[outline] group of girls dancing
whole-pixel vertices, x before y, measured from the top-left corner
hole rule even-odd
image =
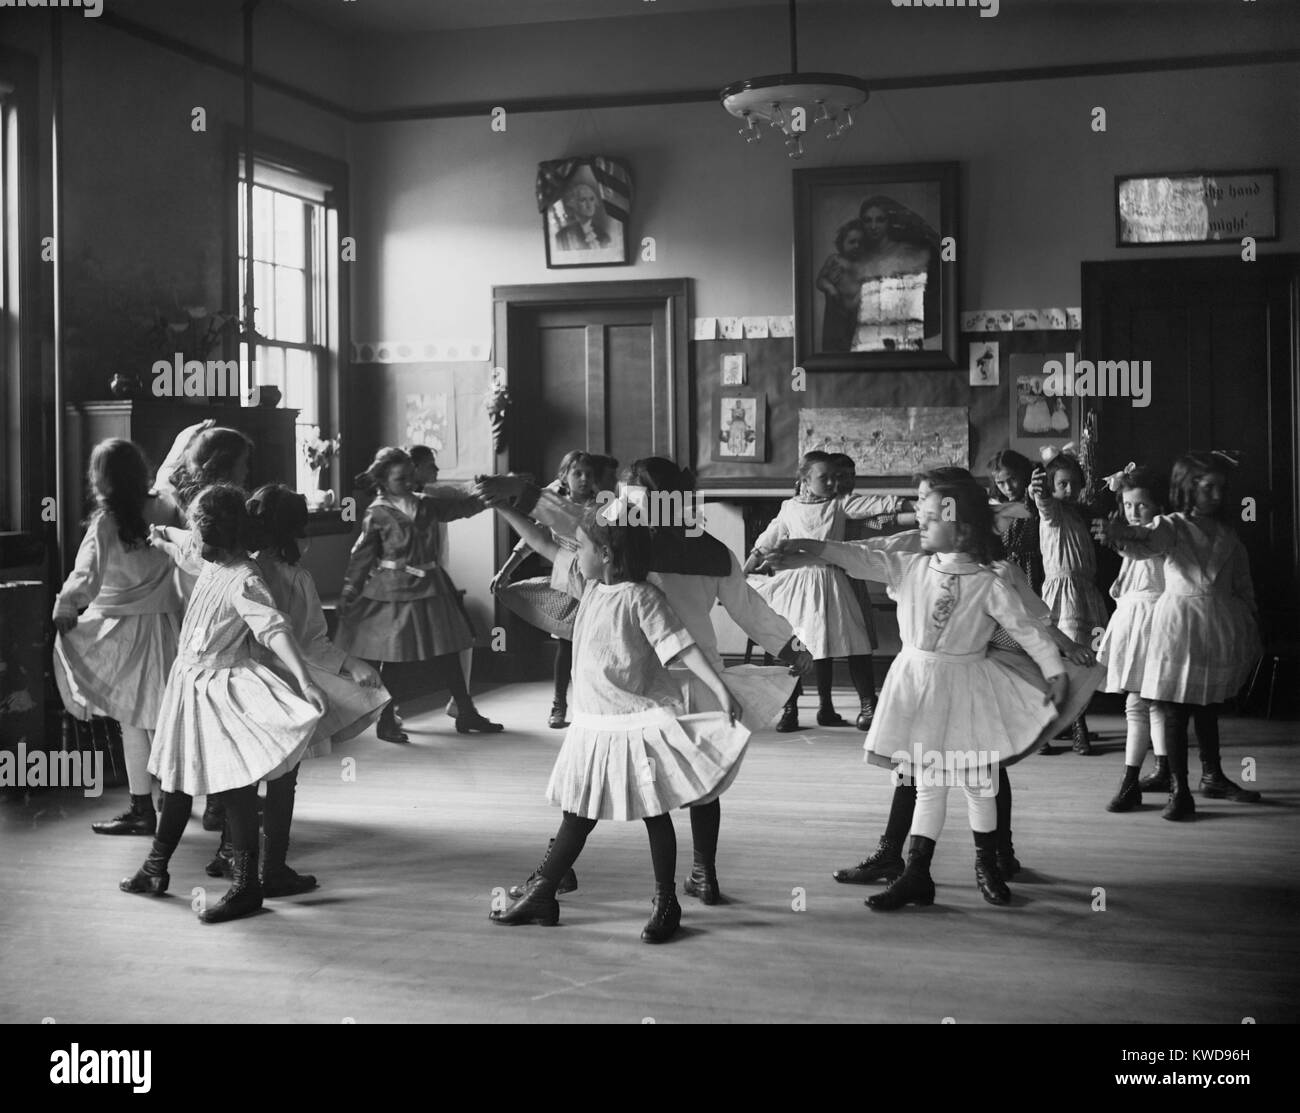
[[[796,729],[799,677],[817,671],[821,726],[843,725],[829,698],[832,659],[848,657],[868,763],[892,769],[895,789],[884,834],[864,861],[833,874],[840,883],[890,883],[865,903],[881,912],[934,901],[930,864],[944,823],[948,788],[962,787],[974,836],[976,886],[989,903],[1009,904],[1007,880],[1020,869],[1011,837],[1010,767],[1072,729],[1079,750],[1081,713],[1100,685],[1128,693],[1126,773],[1111,810],[1130,810],[1145,790],[1168,790],[1167,819],[1194,815],[1187,775],[1188,720],[1198,725],[1205,796],[1258,800],[1222,773],[1215,706],[1239,689],[1259,650],[1245,550],[1223,518],[1228,466],[1220,456],[1192,453],[1174,465],[1170,497],[1148,468],[1113,476],[1125,517],[1090,521],[1078,504],[1084,480],[1077,459],[1063,454],[1038,471],[1009,451],[990,462],[1000,504],[964,468],[946,467],[919,476],[917,501],[853,494],[853,461],[812,452],[801,460],[795,490],[742,565],[724,545],[686,520],[641,524],[636,501],[666,496],[687,507],[695,485],[690,472],[661,457],[636,460],[616,476],[614,460],[573,451],[548,487],[516,475],[479,477],[470,492],[427,494],[437,461],[385,446],[356,481],[374,492],[345,573],[337,641],[330,642],[313,578],[300,567],[307,522],[306,500],[280,484],[245,493],[250,444],[234,430],[195,428],[153,496],[142,453],[128,441],[106,441],[93,452],[89,477],[97,508],[55,610],[59,685],[72,713],[109,715],[122,722],[132,809],[97,831],[154,836],[146,862],[120,886],[131,893],[165,893],[170,861],[199,794],[224,805],[222,847],[209,870],[233,875],[232,888],[200,917],[210,924],[249,915],[267,898],[309,891],[317,882],[286,864],[299,761],[376,723],[385,741],[407,741],[380,672],[386,663],[424,661],[453,695],[458,732],[502,730],[476,711],[459,660],[475,637],[456,588],[440,565],[440,524],[492,508],[520,535],[520,547],[492,582],[502,599],[527,550],[550,562],[549,575],[532,579],[523,613],[559,639],[563,654],[549,724],[567,729],[545,794],[563,819],[537,867],[490,918],[502,926],[558,923],[559,895],[576,889],[575,862],[599,820],[643,820],[649,837],[655,889],[643,940],[664,943],[679,930],[674,809],[689,808],[694,860],[683,891],[709,905],[723,901],[717,871],[722,795],[737,777],[753,730]],[[884,583],[897,605],[901,649],[876,696],[870,619],[853,584]],[[725,667],[709,615],[717,602],[778,665]],[[1124,553],[1109,621],[1095,577],[1094,535]],[[1157,747],[1156,777],[1138,779],[1147,742]],[[162,782],[161,816],[154,813],[150,775]],[[259,844],[258,784],[267,790]],[[851,522],[869,535],[847,540]]]
[[[187,824],[195,795],[207,796],[204,827],[222,830],[221,844],[206,872],[233,877],[232,886],[216,905],[200,909],[200,920],[213,924],[249,915],[267,898],[298,894],[318,887],[315,877],[298,873],[286,864],[299,762],[363,731],[388,713],[387,734],[399,731],[376,663],[430,660],[456,702],[458,732],[503,730],[480,715],[467,691],[458,656],[474,639],[457,592],[438,564],[438,523],[485,509],[473,496],[437,498],[412,489],[413,460],[400,449],[383,449],[357,483],[377,491],[348,562],[338,643],[331,642],[315,582],[298,563],[307,546],[307,500],[280,483],[244,491],[253,446],[241,433],[206,422],[183,431],[151,490],[148,465],[138,446],[124,439],[101,442],[92,452],[88,478],[94,505],[73,569],[55,600],[55,674],[67,710],[76,717],[109,716],[121,723],[131,803],[124,815],[91,826],[99,834],[152,836],[152,847],[140,870],[120,883],[125,892],[163,894],[170,884],[168,867]],[[151,777],[161,783],[161,806],[155,809]],[[265,780],[267,795],[259,818],[258,785]]]

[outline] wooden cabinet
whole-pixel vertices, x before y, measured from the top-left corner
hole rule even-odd
[[[250,490],[266,482],[280,481],[295,485],[295,423],[298,411],[291,409],[163,402],[146,399],[83,402],[66,407],[65,482],[62,505],[71,508],[73,517],[79,521],[88,510],[86,475],[91,450],[96,443],[106,438],[124,438],[140,445],[152,469],[160,466],[178,433],[186,427],[210,418],[220,425],[240,430],[254,442],[247,485]],[[69,566],[75,555],[80,530],[70,529],[65,559]]]

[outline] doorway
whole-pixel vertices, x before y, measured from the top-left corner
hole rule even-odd
[[[494,287],[494,350],[510,391],[512,419],[496,470],[530,473],[541,486],[553,480],[563,455],[573,449],[615,456],[623,467],[636,458],[657,455],[687,464],[693,440],[693,403],[688,363],[689,279]],[[550,639],[497,606],[497,621],[507,632],[504,665],[515,680],[543,674],[551,656],[545,650]],[[497,568],[513,546],[514,534],[501,522],[496,535]]]
[[[1282,253],[1245,263],[1235,255],[1210,259],[1140,260],[1082,264],[1084,357],[1090,360],[1151,360],[1150,406],[1138,407],[1128,398],[1099,399],[1099,469],[1106,475],[1132,460],[1167,469],[1176,457],[1191,450],[1240,450],[1242,461],[1231,478],[1230,499],[1239,509],[1233,523],[1250,556],[1255,590],[1266,632],[1296,636],[1300,547],[1297,543],[1300,466],[1297,462],[1297,405],[1300,395],[1300,256]]]

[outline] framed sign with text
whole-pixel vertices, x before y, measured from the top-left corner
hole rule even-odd
[[[1239,241],[1248,236],[1258,241],[1278,240],[1278,172],[1274,169],[1217,172],[1203,171],[1115,177],[1117,246],[1124,247],[1157,244],[1194,244]]]

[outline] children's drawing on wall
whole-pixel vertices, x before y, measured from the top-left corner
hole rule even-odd
[[[766,460],[765,441],[765,397],[749,394],[726,393],[720,396],[715,403],[715,424],[719,432],[716,460],[744,460],[759,462]]]
[[[408,394],[405,399],[406,413],[404,443],[409,445],[424,444],[434,450],[440,471],[445,472],[456,467],[458,454],[454,391],[447,390],[428,394]]]
[[[969,381],[971,386],[996,386],[999,382],[999,346],[997,342],[977,341],[970,344],[969,366],[970,376]]]
[[[969,466],[968,410],[958,407],[908,407],[904,408],[845,408],[800,410],[799,423],[799,451],[801,455],[814,450],[845,454],[854,459],[857,475],[877,477],[910,477],[916,472],[942,466]]]

